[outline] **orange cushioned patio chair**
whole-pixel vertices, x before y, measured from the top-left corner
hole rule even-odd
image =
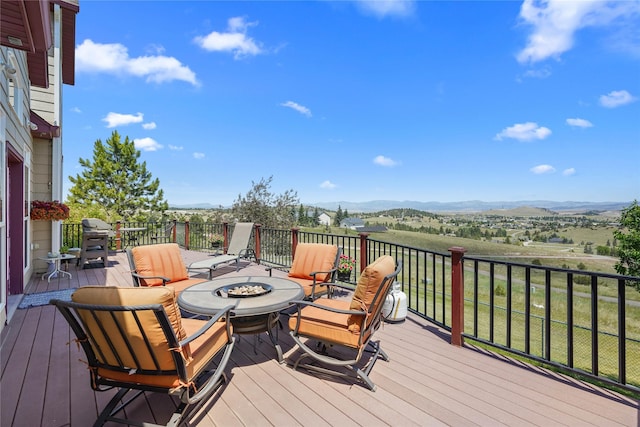
[[[295,370],[299,367],[324,373],[341,376],[351,376],[361,380],[370,390],[375,391],[376,387],[368,376],[378,358],[388,361],[388,355],[381,349],[379,341],[372,340],[375,331],[379,328],[382,318],[382,307],[393,282],[401,270],[401,263],[397,264],[391,256],[383,255],[366,267],[359,279],[351,300],[345,300],[324,298],[313,301],[296,301],[297,311],[289,319],[290,334],[302,352],[293,365]],[[315,364],[299,364],[306,357],[314,359]],[[372,354],[365,363],[360,363],[364,352]],[[307,344],[313,340],[318,344],[314,347]],[[332,354],[327,353],[327,348],[331,349]]]
[[[204,278],[190,278],[180,252],[179,247],[176,243],[166,243],[162,244],[138,246],[127,249],[127,253],[132,275],[134,286],[170,286],[174,288],[178,294],[187,287],[206,281]]]
[[[299,243],[296,247],[294,258],[288,273],[287,279],[293,280],[301,285],[305,293],[305,299],[313,300],[329,292],[329,285],[334,285],[341,249],[335,245],[316,243]],[[272,268],[268,268],[270,275]]]
[[[175,297],[175,291],[169,287],[141,288],[128,288],[97,286],[80,287],[72,296],[72,301],[51,300],[70,325],[87,358],[92,390],[103,391],[119,388],[117,392],[98,416],[94,426],[100,426],[107,422],[114,422],[131,425],[158,425],[124,418],[118,413],[145,391],[165,393],[178,397],[180,401],[167,425],[177,426],[185,418],[203,405],[226,380],[225,370],[234,345],[230,315],[231,305],[223,309],[214,317],[206,321],[182,318]],[[136,409],[132,405],[126,416],[136,416]],[[134,396],[125,396],[131,391]]]

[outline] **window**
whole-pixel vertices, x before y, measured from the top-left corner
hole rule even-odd
[[[20,126],[25,124],[24,104],[25,100],[25,86],[20,76],[19,68],[15,56],[12,52],[9,52],[8,61],[11,67],[17,71],[12,74],[7,74],[8,84],[8,90],[9,104],[17,116]]]

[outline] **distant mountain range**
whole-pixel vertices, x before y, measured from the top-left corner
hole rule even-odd
[[[360,212],[374,212],[400,208],[408,208],[431,212],[480,212],[490,210],[510,209],[525,206],[549,209],[555,211],[586,211],[590,210],[607,211],[617,211],[629,206],[631,202],[612,202],[554,201],[540,200],[485,202],[477,200],[453,202],[439,202],[431,201],[427,202],[409,201],[376,200],[364,202],[351,202],[347,201],[314,203],[302,203],[307,206],[334,211],[339,207],[351,213]],[[170,209],[217,209],[221,206],[208,203],[199,203],[186,205],[170,205]]]

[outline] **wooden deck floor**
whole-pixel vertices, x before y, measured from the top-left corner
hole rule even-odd
[[[428,426],[640,426],[640,406],[639,402],[570,378],[466,346],[461,348],[450,346],[447,332],[418,317],[410,316],[404,323],[383,325],[376,335],[392,360],[377,363],[371,375],[378,391],[372,392],[353,382],[292,369],[289,364],[277,364],[275,352],[266,339],[259,343],[255,354],[252,340],[243,337],[235,348],[228,369],[229,381],[188,424],[195,426],[378,426],[382,425],[403,426],[419,425]],[[86,366],[80,360],[84,356],[75,344],[65,321],[51,305],[17,310],[1,335],[0,426],[90,426],[99,412],[113,392],[97,393],[91,390]],[[108,285],[131,286],[128,263],[123,252],[111,256],[108,268],[70,269],[74,278],[46,281],[34,276],[27,287],[27,293],[89,285]],[[168,395],[148,394],[126,413],[130,418],[165,424],[175,403]],[[264,267],[250,265],[236,273],[233,268],[220,268],[216,275],[265,275]],[[287,360],[297,352],[286,330],[281,332],[279,339]],[[186,262],[201,259],[203,254],[183,251]]]

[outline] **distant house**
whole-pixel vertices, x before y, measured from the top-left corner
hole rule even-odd
[[[326,212],[322,212],[318,217],[319,226],[320,225],[330,226],[331,224],[332,219]]]
[[[354,230],[356,230],[365,226],[365,224],[363,220],[359,218],[351,217],[343,219],[340,223],[340,227],[342,228],[346,228]]]

